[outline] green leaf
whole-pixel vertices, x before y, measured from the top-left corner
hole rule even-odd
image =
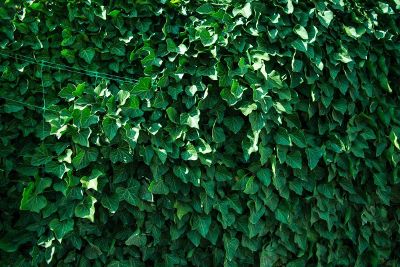
[[[118,10],[114,10],[110,12],[107,14],[111,17],[117,17],[120,13],[122,11]]]
[[[76,87],[74,85],[70,84],[69,83],[66,87],[62,88],[60,92],[59,91],[59,96],[62,98],[66,99],[67,101],[71,101],[76,97],[73,94],[73,93],[76,89]]]
[[[249,119],[251,126],[252,130],[255,132],[261,131],[261,129],[263,129],[265,125],[266,118],[264,117],[263,113],[259,112],[253,112],[249,115]]]
[[[339,99],[333,102],[333,108],[338,111],[342,114],[346,114],[345,113],[347,110],[347,101],[344,99]]]
[[[90,196],[86,196],[75,208],[75,216],[81,218],[87,219],[91,221],[92,222],[94,222],[95,206],[94,206],[97,201],[94,197]]]
[[[96,191],[97,191],[98,183],[98,179],[99,177],[104,175],[103,172],[100,171],[96,169],[93,169],[91,175],[89,176],[83,176],[80,180],[81,183],[83,188],[88,189],[92,189]]]
[[[290,146],[291,144],[291,139],[286,129],[282,128],[279,128],[275,135],[274,134],[274,139],[277,144],[281,145]]]
[[[170,121],[174,122],[175,124],[177,121],[178,113],[174,107],[168,107],[166,110],[167,115]]]
[[[91,64],[92,61],[95,55],[95,50],[92,48],[88,48],[84,49],[81,49],[79,53],[79,56],[83,59],[84,59],[87,64]]]
[[[132,155],[132,153],[129,147],[125,146],[121,146],[117,148],[111,150],[110,155],[110,159],[112,163],[122,162],[125,163],[131,162],[133,158]]]
[[[30,183],[28,187],[24,188],[20,205],[20,209],[23,210],[27,210],[38,213],[44,208],[47,206],[47,201],[45,197],[40,195],[37,195],[34,191],[34,187],[35,187],[34,183]]]
[[[207,28],[201,28],[199,32],[199,36],[202,44],[206,47],[213,45],[217,40],[218,36],[215,34],[211,34]]]
[[[46,146],[43,144],[41,144],[36,150],[36,151],[31,160],[31,164],[34,166],[38,166],[43,165],[48,163],[52,160],[52,156],[50,155],[48,150]]]
[[[131,125],[127,124],[126,123],[121,134],[122,138],[126,141],[129,146],[130,149],[134,149],[135,148],[139,137],[140,131],[140,129],[136,127],[132,127]]]
[[[240,99],[241,98],[243,93],[245,90],[245,88],[241,86],[237,80],[233,80],[232,82],[231,89],[230,91],[233,96],[238,99]]]
[[[231,92],[229,88],[224,88],[220,93],[221,98],[227,102],[229,106],[232,106],[236,104],[240,99],[236,98]]]
[[[152,123],[148,129],[149,133],[153,135],[156,135],[158,131],[162,128],[162,125],[159,123]]]
[[[120,127],[115,120],[109,117],[105,117],[102,123],[103,129],[106,137],[111,141],[113,140],[117,133],[119,127]]]
[[[306,149],[306,153],[308,160],[308,165],[310,169],[314,169],[317,165],[320,159],[324,154],[325,153],[325,149],[323,147],[319,148],[318,147],[314,147],[312,148],[308,148]]]
[[[35,183],[35,189],[34,193],[37,194],[43,193],[45,189],[50,187],[52,183],[52,180],[49,178],[38,178]]]
[[[113,45],[110,51],[112,55],[113,54],[119,56],[124,56],[126,53],[125,47],[123,43],[118,43],[117,45]]]
[[[167,48],[168,52],[175,53],[176,53],[178,52],[178,48],[175,43],[171,38],[167,38],[166,43],[167,41]]]
[[[214,9],[212,5],[208,3],[206,3],[202,5],[196,9],[196,13],[197,12],[200,14],[209,14],[215,11],[214,10]]]
[[[177,216],[179,219],[180,220],[187,214],[191,212],[192,212],[192,208],[188,205],[180,202],[176,202],[174,205],[174,207],[177,211]]]
[[[70,219],[62,221],[61,221],[56,218],[52,220],[51,220],[49,224],[50,229],[54,232],[55,235],[58,240],[62,240],[66,234],[67,234],[73,230],[74,226],[74,221]]]
[[[186,166],[174,166],[173,169],[173,173],[183,181],[183,182],[187,183],[188,180],[189,170]]]
[[[269,186],[271,182],[271,178],[272,174],[270,170],[268,169],[262,168],[264,169],[260,169],[257,173],[257,177],[261,182],[264,186]]]
[[[299,151],[295,151],[297,152],[289,153],[287,156],[286,161],[289,166],[295,169],[301,169],[302,167],[302,160],[301,153]]]
[[[365,28],[360,26],[356,28],[351,26],[344,26],[344,29],[347,35],[355,39],[357,39],[361,37],[366,31],[366,29]]]
[[[98,155],[98,151],[95,149],[80,149],[78,153],[76,155],[72,160],[72,163],[76,170],[78,170],[82,169],[86,167],[92,162],[93,162],[97,159]]]
[[[299,129],[294,129],[290,134],[290,138],[293,143],[297,146],[301,148],[305,148],[307,145],[307,141],[304,134],[304,131]]]
[[[139,231],[135,231],[135,233],[134,233],[125,241],[125,245],[130,246],[136,246],[140,248],[145,247],[147,242],[147,238],[145,234],[140,234],[140,232]]]
[[[133,264],[134,265],[140,265],[140,264],[136,262],[137,261],[130,259],[132,260],[125,260],[121,261],[115,260],[111,261],[107,266],[108,267],[129,267]]]
[[[244,193],[249,194],[254,194],[258,192],[259,188],[258,184],[254,181],[254,177],[252,176],[248,178],[246,183],[245,186]]]
[[[226,235],[225,233],[223,236],[223,242],[225,251],[225,255],[228,260],[230,261],[234,259],[235,257],[236,252],[239,246],[239,241],[237,238],[233,237],[228,237],[227,233]]]
[[[307,42],[304,41],[300,39],[296,39],[298,40],[293,41],[291,45],[292,45],[292,47],[299,51],[306,53],[307,53],[308,49],[308,45]]]
[[[223,123],[227,128],[235,134],[236,134],[240,131],[244,124],[244,120],[242,117],[238,116],[232,116],[224,118]]]
[[[348,63],[352,62],[353,60],[351,56],[350,56],[348,51],[344,48],[342,47],[340,51],[338,52],[340,53],[335,54],[335,59],[347,64]]]
[[[165,163],[168,157],[166,150],[161,148],[155,148],[154,150],[156,153],[158,157],[163,164]]]
[[[12,18],[8,15],[8,10],[2,7],[0,9],[0,17],[5,20],[8,19]]]
[[[285,13],[288,14],[292,14],[294,9],[293,5],[292,0],[287,0],[286,3],[287,1],[287,5],[285,9]]]
[[[72,138],[73,142],[82,146],[89,147],[89,138],[92,132],[93,131],[89,128],[85,128],[87,129],[78,129],[78,131],[72,135]]]
[[[153,180],[150,184],[148,190],[154,194],[157,194],[166,195],[169,193],[169,189],[165,182],[163,180],[159,179],[160,180]]]
[[[153,103],[153,107],[157,108],[162,109],[164,110],[169,104],[167,100],[167,94],[163,92],[157,92]]]
[[[321,23],[324,27],[328,28],[330,24],[334,17],[334,16],[333,12],[329,10],[326,10],[324,11],[316,13],[318,14],[318,18]]]
[[[200,143],[198,147],[198,152],[203,154],[207,154],[212,152],[212,149],[210,145],[203,140],[204,139],[199,138],[199,141]]]
[[[69,170],[64,163],[58,163],[53,161],[48,163],[45,166],[45,171],[54,175],[61,179],[64,175],[65,173],[69,171]]]
[[[87,128],[94,124],[98,123],[99,119],[99,117],[95,115],[91,114],[91,111],[89,107],[86,107],[82,109],[74,109],[72,113],[73,121],[74,121],[74,125],[79,128]]]
[[[129,98],[130,97],[130,93],[129,92],[124,90],[120,90],[117,95],[118,97],[120,107],[121,106],[123,106]]]
[[[134,86],[133,87],[130,93],[135,94],[140,94],[149,92],[151,87],[152,81],[153,80],[149,77],[143,77],[141,78],[140,78],[138,83]]]
[[[252,14],[251,6],[250,3],[246,3],[242,8],[234,8],[232,14],[233,12],[233,16],[241,15],[246,18],[249,18]]]
[[[303,68],[303,61],[299,60],[298,60],[293,57],[292,62],[292,68],[293,72],[301,72]]]
[[[199,129],[200,113],[200,111],[198,110],[194,110],[188,113],[184,113],[180,115],[180,123],[183,124],[190,126],[188,127]]]
[[[400,137],[400,129],[398,128],[394,128],[394,129],[390,131],[389,138],[392,143],[396,149],[400,150],[399,135]]]
[[[294,32],[303,39],[306,40],[308,40],[308,34],[306,29],[302,26],[298,24],[294,28]]]
[[[198,159],[198,155],[195,146],[190,143],[186,145],[186,149],[181,155],[183,160],[189,160],[193,161]]]
[[[260,161],[263,166],[269,159],[272,154],[273,151],[272,150],[270,147],[267,147],[263,145],[260,145],[258,148],[260,155]]]
[[[119,205],[119,199],[118,195],[114,194],[110,195],[104,194],[102,194],[101,203],[104,208],[108,209],[111,213],[115,213],[118,209]]]
[[[285,192],[287,186],[286,185],[286,177],[282,175],[278,172],[277,167],[276,159],[274,156],[271,163],[272,171],[272,180],[273,184],[277,190],[278,190],[281,195]]]
[[[201,236],[205,238],[207,235],[209,231],[210,226],[212,221],[211,222],[211,218],[209,215],[205,216],[194,215],[194,217],[192,221],[192,228],[193,230],[197,230],[200,234]]]
[[[151,159],[153,158],[154,154],[154,149],[150,146],[145,146],[147,147],[142,147],[141,150],[140,154],[141,154],[143,158],[145,163],[149,165],[150,165]]]
[[[75,89],[72,93],[73,96],[77,97],[82,96],[82,95],[85,91],[86,85],[86,83],[81,83],[77,85]]]
[[[212,131],[212,135],[213,141],[217,143],[221,143],[225,141],[225,135],[224,130],[220,127],[214,127]]]
[[[74,63],[75,59],[75,51],[68,49],[62,49],[61,52],[61,56],[63,56],[68,62],[69,63]]]
[[[245,116],[247,116],[253,112],[251,111],[257,110],[257,105],[255,103],[249,104],[251,103],[247,103],[243,105],[239,108]]]

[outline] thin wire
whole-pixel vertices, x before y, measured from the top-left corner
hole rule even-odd
[[[58,67],[56,68],[60,68],[61,67],[68,70],[69,69],[75,70],[82,74],[86,72],[86,73],[90,73],[93,75],[97,73],[101,74],[104,76],[108,76],[119,80],[123,79],[131,81],[136,81],[138,80],[128,78],[121,76],[114,75],[105,73],[100,73],[95,71],[85,70],[75,67],[68,66],[63,64],[60,64],[44,60],[42,60],[40,61],[46,63],[49,65],[54,65]],[[15,58],[19,57],[27,59],[32,63],[37,63],[37,59],[32,57],[22,55],[18,54],[11,55],[7,53],[4,53],[0,52],[0,54],[1,54],[8,57],[15,57]],[[55,66],[50,66],[53,67]]]
[[[137,79],[133,79],[121,76],[114,75],[106,73],[103,73],[95,71],[85,70],[78,68],[52,62],[44,60],[43,61],[42,59],[40,64],[51,68],[62,69],[69,72],[83,74],[83,75],[87,75],[93,77],[98,76],[102,78],[118,81],[123,82],[134,83],[138,81]],[[11,58],[9,57],[14,57],[15,59],[19,59],[26,62],[34,64],[39,64],[37,60],[37,59],[30,57],[22,55],[16,54],[12,55],[2,52],[0,52],[0,56],[1,55]]]
[[[44,109],[43,106],[39,106],[30,104],[23,102],[13,99],[2,96],[0,96],[0,98],[10,101],[20,104],[24,106],[25,106],[38,109],[42,110]],[[52,109],[46,108],[45,108],[46,111],[58,112],[60,111]]]

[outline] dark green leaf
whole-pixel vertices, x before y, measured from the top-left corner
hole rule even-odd
[[[95,55],[95,50],[92,48],[88,48],[80,50],[79,55],[80,57],[86,61],[86,63],[90,64],[92,61]]]
[[[323,148],[314,147],[312,148],[308,148],[306,149],[306,153],[308,161],[308,166],[309,164],[310,169],[314,169],[317,165],[320,159],[324,154],[325,153],[325,149]]]

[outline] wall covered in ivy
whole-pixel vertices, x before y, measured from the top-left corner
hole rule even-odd
[[[115,1],[87,0],[27,1],[5,0],[0,6],[0,266],[7,266],[259,266],[398,266],[400,259],[400,139],[400,1],[328,0],[303,1],[291,0],[252,1],[214,0],[161,0]]]

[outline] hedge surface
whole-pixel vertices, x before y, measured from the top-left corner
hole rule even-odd
[[[400,1],[290,0],[256,1],[147,0],[127,1],[74,0],[32,1],[5,0],[0,7],[0,266],[7,266],[217,266],[398,266],[400,259],[400,172],[400,107],[399,96],[400,74]]]

